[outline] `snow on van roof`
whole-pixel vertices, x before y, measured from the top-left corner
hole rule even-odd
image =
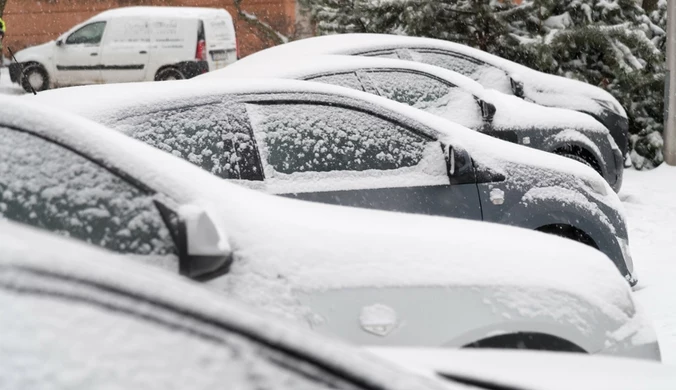
[[[564,102],[561,97],[550,103],[558,105],[564,104],[576,109],[585,107],[579,107],[574,96],[583,96],[610,101],[619,109],[624,111],[618,101],[609,93],[599,88],[583,82],[540,72],[481,50],[454,42],[436,39],[385,34],[361,34],[351,33],[320,36],[298,40],[269,48],[250,55],[240,60],[242,66],[255,60],[264,62],[273,63],[279,58],[285,58],[302,55],[333,54],[348,54],[352,55],[375,51],[402,48],[422,48],[446,50],[456,52],[479,60],[504,70],[515,77],[534,87],[538,91],[553,91],[558,95],[567,96]],[[538,97],[547,98],[546,94],[539,94]]]
[[[435,381],[426,380],[402,370],[384,360],[376,359],[356,348],[325,337],[296,325],[264,316],[249,307],[227,298],[185,278],[133,262],[121,256],[106,252],[76,241],[3,220],[0,224],[0,280],[10,278],[13,285],[22,284],[27,277],[27,283],[36,283],[35,279],[26,275],[32,272],[61,275],[68,279],[94,283],[98,286],[108,286],[138,299],[168,306],[182,315],[196,316],[208,319],[253,338],[308,356],[309,360],[357,377],[376,387],[392,389],[438,389],[449,388]],[[90,370],[97,370],[91,366],[72,366],[80,372],[60,372],[54,374],[86,377]],[[34,328],[26,328],[25,339],[33,338]],[[0,368],[0,374],[5,379],[11,378],[13,374]],[[134,354],[124,357],[125,363],[133,365]],[[13,319],[5,318],[0,324],[0,329],[7,325]],[[125,342],[124,329],[119,329],[121,342]],[[73,283],[70,288],[83,288],[80,283]],[[229,383],[229,386],[239,387],[237,383]],[[98,318],[84,318],[92,322]],[[48,358],[42,363],[49,364]],[[26,375],[21,371],[16,375]]]
[[[18,98],[0,96],[0,125],[27,129],[46,138],[83,150],[108,166],[114,167],[181,204],[188,203],[198,204],[214,212],[235,251],[235,259],[230,274],[220,280],[218,286],[234,296],[274,311],[295,317],[298,303],[294,292],[366,287],[463,286],[476,289],[483,286],[561,291],[573,295],[621,321],[633,315],[633,302],[629,286],[610,260],[601,252],[574,241],[523,229],[483,222],[335,206],[305,202],[259,193],[223,180],[188,162],[88,120]],[[166,98],[171,90],[188,97],[187,90],[201,90],[204,96],[221,86],[210,81],[211,86],[198,83],[148,83],[132,85],[117,85],[112,88],[90,88],[102,97],[116,95],[141,103],[144,89],[157,86]],[[284,91],[332,90],[318,84],[293,81],[275,82],[273,89],[269,81],[248,81],[244,84],[227,82],[230,92],[278,89]],[[548,307],[547,297],[533,297],[524,307]],[[409,107],[394,103],[393,107],[408,111]],[[530,149],[519,147],[518,153],[526,154]],[[78,94],[74,88],[60,91]],[[95,95],[84,94],[89,100]]]
[[[406,70],[428,74],[451,83],[490,103],[499,104],[502,109],[498,112],[493,120],[493,124],[507,128],[518,128],[522,126],[529,129],[538,125],[543,129],[557,126],[561,128],[609,133],[606,128],[588,115],[564,109],[543,106],[492,90],[486,88],[472,79],[459,73],[436,66],[418,62],[387,58],[343,55],[303,55],[299,56],[280,57],[273,62],[265,61],[256,61],[236,62],[224,68],[198,76],[195,80],[212,79],[268,78],[301,79],[328,73],[351,72],[359,70],[392,69]],[[462,114],[462,110],[453,110],[449,115],[448,119],[452,120]]]
[[[175,7],[153,6],[134,6],[130,7],[124,7],[111,9],[103,12],[93,17],[92,20],[99,19],[103,19],[111,17],[129,17],[133,16],[154,17],[189,18],[201,17],[218,15],[220,17],[225,17],[231,19],[231,17],[227,10],[220,8],[192,7]]]

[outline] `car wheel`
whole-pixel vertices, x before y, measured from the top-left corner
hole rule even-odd
[[[155,81],[181,80],[186,78],[184,74],[175,68],[166,68],[159,70],[155,77]]]
[[[37,64],[31,64],[24,67],[22,74],[21,84],[26,92],[39,91],[43,91],[49,88],[50,81],[49,80],[49,76],[46,70],[41,65]]]

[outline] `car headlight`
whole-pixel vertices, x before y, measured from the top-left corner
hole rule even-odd
[[[601,99],[591,98],[602,107],[616,114],[621,115],[622,115],[622,111],[620,109],[614,102]]]
[[[588,187],[598,194],[602,196],[607,196],[608,194],[606,184],[607,183],[596,180],[587,180],[585,181]]]
[[[629,273],[625,277],[629,283],[633,286],[637,283],[637,277],[634,271],[633,262],[629,246],[628,239],[618,238],[618,240],[622,254],[624,260]]]

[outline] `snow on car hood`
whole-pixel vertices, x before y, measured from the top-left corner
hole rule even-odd
[[[178,202],[202,205],[219,215],[222,231],[227,233],[236,258],[231,272],[220,287],[249,301],[280,306],[295,303],[292,291],[315,291],[358,287],[461,286],[510,286],[543,288],[564,291],[579,297],[617,319],[633,315],[633,304],[630,289],[611,261],[600,252],[573,241],[536,232],[494,224],[447,218],[351,208],[304,202],[259,193],[222,180],[183,160],[88,120],[36,105],[31,106],[25,99],[0,97],[0,125],[26,128],[62,143],[86,149],[90,156],[117,168]],[[167,91],[178,90],[184,93],[195,85],[205,93],[219,86],[167,82],[158,84]],[[299,87],[316,88],[314,83],[284,82],[273,84],[283,91]],[[128,94],[129,89],[117,86],[112,89],[138,99],[140,94]],[[251,91],[252,87],[228,84],[234,90]],[[417,110],[373,96],[379,101],[384,100],[403,110]],[[425,116],[425,122],[444,121],[431,116]],[[519,153],[527,155],[530,149],[515,147]],[[467,130],[473,137],[492,139]],[[562,164],[569,160],[560,158]]]
[[[231,66],[246,67],[248,63],[255,61],[266,62],[273,64],[280,58],[322,54],[358,54],[369,51],[403,48],[427,48],[446,49],[472,57],[502,69],[515,79],[524,82],[526,95],[536,96],[539,104],[551,104],[572,109],[597,112],[603,108],[592,99],[608,102],[621,116],[626,117],[625,111],[616,99],[609,93],[597,87],[575,80],[539,72],[519,64],[471,47],[453,42],[435,39],[383,34],[337,34],[303,39],[287,43],[257,52],[240,60]],[[580,102],[579,96],[586,96],[585,102]]]
[[[289,57],[279,58],[272,62],[265,58],[257,60],[256,56],[247,57],[247,62],[233,64],[225,68],[198,76],[193,80],[261,78],[302,79],[316,75],[377,69],[400,69],[432,75],[455,85],[481,99],[494,104],[498,108],[492,124],[499,129],[572,129],[585,132],[609,133],[606,128],[588,115],[565,109],[545,107],[495,90],[484,88],[481,84],[462,74],[439,67],[417,62],[386,58],[349,56],[345,55],[301,55]],[[458,110],[453,110],[448,119],[454,121],[454,115],[458,115]],[[470,101],[469,104],[475,105],[476,101]]]
[[[383,360],[377,359],[354,348],[324,337],[292,324],[258,314],[248,307],[213,293],[201,285],[161,270],[141,265],[125,258],[82,243],[5,221],[0,221],[0,284],[21,285],[22,281],[30,273],[63,275],[69,278],[91,282],[100,287],[126,292],[132,296],[172,308],[177,312],[212,320],[257,339],[293,351],[297,351],[322,365],[365,381],[375,387],[397,389],[441,389],[446,388],[436,381],[421,378]],[[78,377],[86,377],[90,370],[96,370],[90,365],[73,367],[73,371],[57,373]],[[131,366],[135,365],[134,356],[126,355],[121,357],[124,363]],[[5,318],[0,324],[0,330],[5,326],[13,327],[11,319]],[[119,340],[128,341],[124,336],[125,328],[117,329]],[[13,373],[0,369],[3,379],[9,380]],[[5,359],[22,358],[15,355],[0,354]],[[46,340],[60,335],[38,334]],[[37,337],[34,333],[24,335],[20,340]],[[77,289],[83,287],[74,282],[70,288]],[[234,382],[235,387],[247,384]],[[183,376],[190,376],[191,372],[183,372]],[[74,383],[70,377],[65,383]],[[49,359],[45,358],[44,364],[49,364]],[[32,327],[24,332],[33,332]],[[60,378],[51,378],[57,382]]]

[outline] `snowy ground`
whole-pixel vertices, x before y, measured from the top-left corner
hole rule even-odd
[[[23,94],[24,92],[22,88],[16,84],[11,83],[10,77],[9,75],[8,68],[4,67],[5,68],[0,68],[0,94]]]
[[[637,273],[640,280],[636,296],[639,302],[650,312],[659,338],[664,362],[676,365],[676,168],[663,165],[652,171],[643,171],[627,170],[620,196],[625,206],[629,222],[629,232],[630,244]]]

